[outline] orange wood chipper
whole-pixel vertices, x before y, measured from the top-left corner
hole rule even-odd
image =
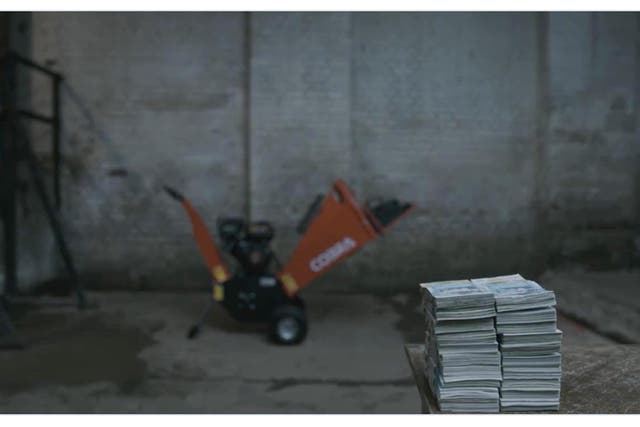
[[[389,230],[397,220],[413,209],[414,205],[393,200],[371,202],[360,206],[344,181],[336,180],[327,196],[319,195],[310,206],[296,230],[303,236],[288,262],[282,266],[269,245],[274,236],[274,229],[270,223],[263,221],[248,223],[240,218],[220,218],[217,222],[218,235],[224,249],[234,257],[238,264],[233,274],[224,263],[217,247],[202,218],[188,200],[174,189],[165,186],[166,191],[183,205],[191,221],[195,239],[213,278],[213,297],[197,323],[187,332],[190,339],[197,335],[205,321],[214,301],[220,302],[234,318],[240,321],[269,322],[270,338],[281,344],[298,344],[305,338],[307,331],[305,308],[298,292],[312,281],[354,253],[368,242]]]

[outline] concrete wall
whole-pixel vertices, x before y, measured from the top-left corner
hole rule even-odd
[[[518,271],[533,275],[547,267],[576,261],[600,268],[637,265],[640,204],[639,161],[640,21],[637,14],[430,13],[98,14],[38,13],[33,14],[33,57],[65,73],[69,87],[64,98],[65,127],[64,218],[83,279],[91,286],[164,288],[203,287],[208,283],[182,210],[161,193],[161,183],[170,183],[187,193],[212,225],[218,215],[250,214],[252,218],[270,220],[277,226],[276,249],[285,260],[299,238],[293,230],[311,200],[339,176],[348,181],[361,199],[389,195],[416,202],[418,209],[387,236],[376,241],[324,278],[316,289],[412,289],[418,281]],[[47,102],[33,95],[36,107]]]
[[[528,261],[533,249],[529,237],[534,226],[532,204],[534,165],[529,161],[535,148],[536,68],[536,23],[534,15],[520,14],[433,14],[355,15],[353,21],[353,131],[362,191],[367,195],[394,194],[416,202],[419,207],[416,214],[386,239],[377,243],[371,259],[360,259],[369,266],[382,265],[383,276],[391,277],[401,271],[409,279],[456,276],[533,268]]]
[[[64,93],[65,188],[63,214],[80,273],[89,285],[152,287],[159,286],[179,287],[188,284],[208,283],[206,270],[202,272],[199,254],[190,236],[190,225],[180,206],[170,200],[162,190],[162,184],[172,185],[194,198],[204,217],[213,219],[217,214],[242,214],[244,201],[244,89],[243,14],[67,13],[36,14],[34,18],[33,57],[63,71],[68,86]]]
[[[549,28],[549,120],[546,139],[547,151],[544,165],[547,176],[545,206],[548,214],[549,254],[554,265],[568,259],[580,259],[596,267],[612,265],[628,266],[637,261],[640,248],[638,229],[640,218],[639,202],[640,176],[640,127],[638,123],[640,108],[640,14],[610,13],[606,14],[552,14]],[[630,238],[635,228],[635,241]]]

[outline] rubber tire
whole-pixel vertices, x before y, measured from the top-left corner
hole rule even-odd
[[[271,340],[280,345],[295,345],[301,343],[307,335],[307,324],[305,312],[303,308],[293,305],[284,305],[276,308],[271,316],[270,327],[270,336]],[[282,320],[288,318],[293,319],[298,325],[298,329],[296,335],[290,339],[280,336],[277,325]]]

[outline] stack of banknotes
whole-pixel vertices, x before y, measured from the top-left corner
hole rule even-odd
[[[500,388],[500,406],[502,412],[517,411],[557,411],[559,407],[561,378],[561,346],[562,332],[557,329],[554,292],[545,289],[535,282],[527,280],[518,274],[514,275],[470,280],[476,285],[485,287],[494,295],[496,307],[496,328],[501,356],[502,372],[502,382]]]
[[[506,412],[557,411],[559,407],[562,369],[561,348],[562,332],[557,329],[556,299],[554,293],[516,274],[488,278],[426,283],[420,285],[426,324],[425,357],[425,377],[441,411],[462,412]]]
[[[425,358],[425,377],[441,411],[450,412],[499,412],[499,389],[501,377],[500,354],[494,325],[496,313],[494,295],[485,287],[477,285],[468,280],[439,282],[421,284],[426,325]]]

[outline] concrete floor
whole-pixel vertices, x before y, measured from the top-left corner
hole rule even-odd
[[[420,311],[418,294],[403,294],[390,297],[347,294],[306,294],[310,329],[307,340],[299,347],[280,347],[266,341],[264,326],[237,324],[220,309],[215,312],[206,329],[197,340],[187,340],[184,334],[203,306],[205,296],[198,293],[90,293],[98,308],[81,312],[51,300],[41,300],[15,322],[29,348],[18,351],[0,351],[0,413],[320,413],[416,413],[420,411],[419,399],[403,349],[405,342],[423,342],[423,321]],[[602,344],[610,341],[561,316],[558,325],[565,333],[563,346]]]
[[[588,272],[578,269],[573,271],[549,272],[544,275],[541,280],[545,287],[555,291],[559,309],[574,319],[578,319],[594,330],[602,334],[614,338],[621,343],[640,343],[640,270],[595,272]]]

